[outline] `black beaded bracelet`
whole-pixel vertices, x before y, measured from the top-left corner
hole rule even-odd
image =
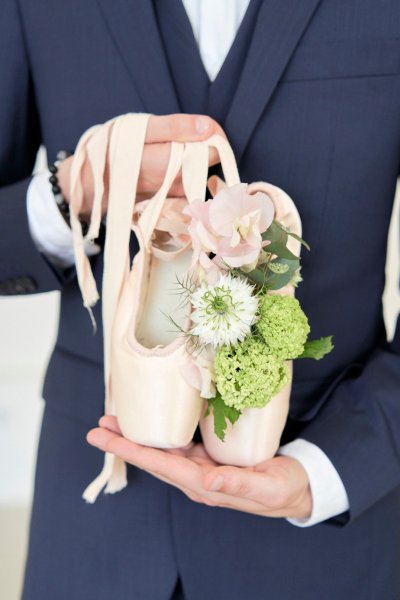
[[[57,163],[60,162],[73,155],[73,152],[66,150],[62,150],[57,153],[57,162],[50,164],[48,168],[51,174],[49,181],[52,187],[52,191],[57,205],[60,212],[68,226],[71,227],[70,218],[70,210],[69,205],[64,198],[61,192],[57,175],[58,171],[58,167]],[[88,224],[85,222],[81,222],[83,236],[87,234],[88,228]]]
[[[70,212],[68,203],[65,200],[61,192],[61,188],[60,188],[57,174],[58,172],[58,167],[55,162],[48,167],[51,174],[49,181],[52,187],[52,191],[57,205],[59,210],[68,226],[70,226]],[[73,154],[69,151],[61,151],[57,153],[57,161],[61,161],[67,158]]]

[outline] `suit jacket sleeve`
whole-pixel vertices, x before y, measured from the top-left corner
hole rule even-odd
[[[37,151],[41,141],[39,122],[35,103],[34,92],[19,14],[17,0],[3,0],[0,4],[0,189],[1,216],[0,221],[0,295],[49,291],[62,288],[63,274],[55,270],[37,250],[30,235],[26,207],[26,195]]]
[[[355,376],[345,378],[332,390],[315,419],[309,423],[301,433],[302,438],[319,446],[330,459],[341,477],[349,499],[350,511],[332,520],[335,524],[344,524],[352,520],[400,485],[400,319],[398,319],[396,331],[392,343],[387,343],[374,351]]]

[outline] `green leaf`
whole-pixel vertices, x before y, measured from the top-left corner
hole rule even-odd
[[[237,421],[241,414],[240,411],[232,407],[228,407],[224,402],[220,394],[217,392],[216,398],[208,399],[208,407],[205,416],[209,416],[212,407],[214,418],[214,432],[221,441],[224,441],[227,424],[227,418],[231,423],[232,425]]]
[[[308,250],[310,250],[310,247],[306,241],[296,234],[291,232],[285,227],[277,221],[273,221],[269,228],[262,234],[262,239],[273,242],[280,242],[286,245],[288,236],[292,237],[298,241]]]
[[[265,279],[264,285],[269,289],[274,290],[280,289],[289,283],[292,279],[295,272],[299,267],[299,259],[294,260],[290,260],[283,258],[277,258],[269,264],[272,265],[283,265],[288,267],[288,270],[284,273],[275,273],[273,270],[269,270]]]
[[[308,243],[298,235],[288,231],[287,234],[295,239],[309,251],[310,251],[310,247]]]
[[[310,250],[310,247],[306,241],[296,234],[292,232],[285,227],[280,223],[279,222],[275,222],[278,228],[280,228],[288,235],[292,237],[298,241],[307,249]]]
[[[255,283],[261,287],[265,285],[266,278],[266,274],[264,270],[259,268],[257,268],[247,273],[242,271],[241,270],[241,274]]]
[[[282,243],[286,245],[288,234],[286,230],[282,228],[282,227],[277,221],[273,221],[267,230],[262,234],[262,238],[264,241],[277,242]]]
[[[231,424],[234,425],[241,415],[241,411],[238,410],[233,407],[227,407],[225,404],[225,413]]]
[[[311,340],[307,341],[305,344],[303,353],[297,358],[311,358],[317,360],[319,360],[332,351],[334,347],[332,343],[332,336],[327,336],[319,339]]]
[[[288,272],[289,270],[289,265],[287,264],[283,264],[277,260],[272,261],[268,263],[268,268],[272,273],[279,274],[284,274]]]
[[[298,257],[291,252],[283,243],[277,242],[272,242],[266,246],[264,246],[264,250],[269,253],[274,254],[280,258],[285,258],[291,260],[296,260]]]

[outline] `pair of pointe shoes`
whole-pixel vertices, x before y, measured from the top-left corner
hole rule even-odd
[[[91,129],[82,136],[75,153],[71,178],[71,220],[74,236],[77,273],[85,304],[89,308],[97,301],[98,295],[88,259],[84,254],[78,215],[83,196],[81,174],[85,159],[91,164],[95,183],[95,201],[88,237],[96,237],[101,215],[101,202],[104,191],[103,180],[106,165],[110,165],[110,174],[103,282],[103,320],[105,360],[106,414],[116,414],[124,436],[133,441],[154,447],[169,448],[184,446],[190,442],[204,410],[205,402],[198,390],[188,385],[181,372],[192,358],[187,352],[185,336],[175,333],[162,313],[170,315],[187,331],[190,326],[190,305],[177,312],[177,297],[171,292],[177,279],[183,279],[192,262],[192,249],[188,240],[179,248],[170,251],[153,238],[158,226],[172,240],[186,237],[182,222],[169,232],[164,210],[171,201],[167,196],[176,175],[181,171],[187,203],[206,196],[209,147],[215,147],[219,153],[225,181],[212,177],[207,185],[214,196],[223,185],[234,186],[240,182],[235,159],[229,143],[219,135],[202,142],[184,144],[172,143],[169,163],[163,184],[141,213],[138,209],[134,219],[136,190],[149,115],[127,114]],[[300,218],[292,201],[283,191],[267,183],[250,183],[248,193],[265,192],[274,201],[275,218],[296,234],[301,235]],[[91,491],[91,498],[95,496],[107,480],[113,489],[122,489],[125,479],[109,459]],[[131,268],[129,256],[129,237],[132,230],[136,233],[140,248]],[[289,248],[299,255],[299,243],[290,237]],[[236,427],[237,435],[244,421],[242,416]],[[230,446],[228,435],[224,444],[225,452]],[[291,288],[284,293],[294,293]]]
[[[243,457],[244,440],[240,443],[228,436],[223,445],[214,434],[211,418],[201,420],[206,405],[196,388],[190,387],[182,376],[182,370],[190,357],[186,349],[186,339],[182,334],[172,331],[165,315],[170,315],[186,332],[190,327],[190,306],[177,308],[177,297],[173,292],[177,279],[184,280],[192,262],[192,249],[188,247],[182,252],[177,252],[171,261],[168,257],[141,249],[134,261],[128,285],[124,289],[114,327],[114,336],[118,339],[111,350],[119,356],[114,356],[111,389],[120,426],[126,438],[142,444],[165,448],[183,446],[190,442],[200,420],[203,437],[209,439],[209,451],[221,460],[227,461],[226,452],[230,446],[236,449],[229,462],[251,464],[257,458],[252,450],[249,457]],[[277,219],[294,233],[301,234],[301,226],[297,211],[291,199],[281,190],[267,183],[260,182],[251,184],[248,189],[249,193],[264,192],[274,201]],[[284,392],[285,400],[279,399],[269,407],[268,413],[278,413],[279,424],[272,439],[269,435],[269,446],[276,450],[287,413],[290,389]],[[207,184],[213,197],[225,184],[220,178],[212,177]],[[298,242],[290,237],[291,250],[298,255],[300,250]],[[241,416],[242,426],[239,421],[235,426],[239,436],[246,424]],[[246,418],[261,418],[261,413],[258,408]],[[285,293],[293,293],[293,289],[289,286]],[[130,381],[128,385],[126,375],[130,371]],[[264,443],[260,456],[265,456]]]

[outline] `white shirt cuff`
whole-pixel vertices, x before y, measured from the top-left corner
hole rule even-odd
[[[50,173],[46,171],[34,176],[28,188],[27,195],[27,209],[30,232],[37,249],[46,256],[51,263],[60,268],[67,268],[74,264],[74,256],[72,232],[63,218],[56,204],[49,181]],[[99,246],[88,241],[85,245],[85,251],[88,256],[96,255],[100,250]]]
[[[343,483],[338,473],[330,460],[327,456],[319,447],[312,443],[302,439],[297,439],[292,442],[280,447],[277,454],[291,457],[297,459],[302,465],[306,471],[309,479],[313,503],[312,513],[308,519],[286,519],[292,524],[301,527],[308,527],[324,521],[342,513],[349,509],[349,500]]]

